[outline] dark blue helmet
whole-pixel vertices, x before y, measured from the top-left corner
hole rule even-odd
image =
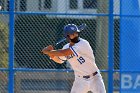
[[[76,25],[74,24],[69,24],[65,26],[64,29],[64,35],[66,38],[68,34],[69,35],[76,33],[74,32],[80,32],[80,31]]]

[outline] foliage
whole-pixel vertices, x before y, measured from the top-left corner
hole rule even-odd
[[[2,22],[0,22],[0,68],[7,68],[8,66],[8,50],[7,52],[8,48],[8,26],[6,25]]]

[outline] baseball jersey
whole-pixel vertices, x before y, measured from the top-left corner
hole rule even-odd
[[[88,41],[84,39],[80,38],[80,40],[77,44],[76,42],[73,46],[70,46],[70,43],[69,43],[65,45],[64,45],[63,49],[65,49],[70,48],[73,53],[74,54],[65,57],[66,59],[71,65],[74,71],[75,75],[81,76],[90,75],[95,72],[99,70],[95,63],[95,59],[92,48],[91,47]]]

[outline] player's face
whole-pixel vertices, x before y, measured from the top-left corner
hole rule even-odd
[[[68,35],[69,39],[75,39],[73,38],[78,37],[78,33],[76,31],[74,34]]]
[[[67,41],[73,43],[77,43],[78,41],[78,33],[76,31],[75,33],[67,36]]]

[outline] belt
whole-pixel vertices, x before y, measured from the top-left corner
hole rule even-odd
[[[92,75],[87,75],[82,77],[86,79],[87,79],[91,77],[92,76],[96,76],[94,75],[98,74],[97,70],[96,72],[92,73]]]

